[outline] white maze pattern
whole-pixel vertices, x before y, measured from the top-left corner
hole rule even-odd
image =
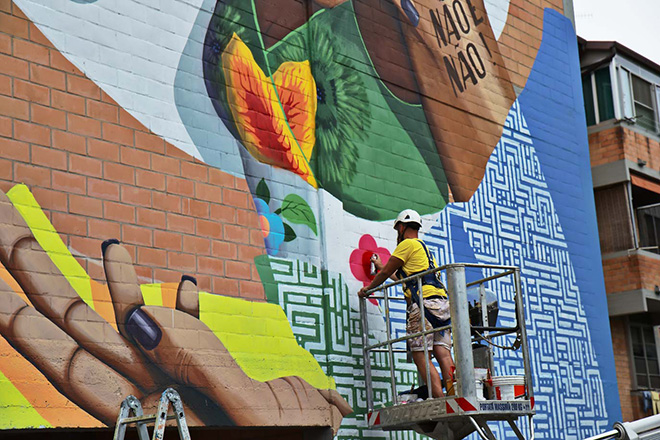
[[[600,374],[568,249],[523,116],[516,101],[510,112],[502,138],[488,164],[484,181],[470,202],[449,205],[440,215],[438,222],[424,238],[440,263],[463,261],[474,258],[475,262],[519,266],[521,270],[535,391],[537,415],[534,419],[536,437],[551,439],[579,439],[607,430],[607,417]],[[278,301],[285,311],[302,346],[313,353],[327,373],[335,378],[339,390],[358,411],[366,406],[363,371],[361,331],[358,311],[349,306],[349,292],[340,274],[332,274],[300,261],[270,259],[278,287]],[[420,437],[412,432],[390,433],[366,430],[365,415],[359,414],[346,418],[338,435],[339,439],[374,438],[412,439]],[[510,325],[514,322],[513,290],[509,280],[488,285],[498,296],[500,307],[499,324]],[[378,359],[373,375],[378,378],[376,401],[390,401],[389,366],[384,359]],[[400,389],[415,382],[414,367],[401,355],[396,362]],[[522,374],[522,360],[508,354],[507,360],[497,364],[497,375]],[[394,331],[398,336],[404,332],[405,310],[401,307],[391,311]],[[468,238],[470,250],[459,250],[452,236],[457,233]],[[509,428],[493,425],[497,438],[514,438]],[[468,276],[486,276],[491,273],[485,272]],[[383,333],[371,335],[383,340]],[[502,354],[497,348],[496,358]]]
[[[561,439],[584,438],[608,429],[602,382],[566,241],[532,143],[532,139],[517,101],[510,111],[502,138],[488,164],[485,177],[479,189],[470,202],[450,205],[442,212],[437,224],[424,238],[441,262],[460,261],[462,256],[452,248],[452,232],[461,227],[461,235],[467,237],[476,262],[520,266],[526,313],[528,318],[527,326],[535,389],[537,415],[534,419],[537,438]],[[500,306],[500,324],[509,325],[514,323],[513,288],[501,281],[490,286],[497,293]],[[514,359],[499,364],[498,375],[521,374],[522,359]]]

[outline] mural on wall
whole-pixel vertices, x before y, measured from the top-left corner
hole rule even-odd
[[[500,0],[280,0],[200,0],[162,2],[115,0],[112,11],[103,1],[14,0],[56,48],[144,126],[183,151],[248,183],[265,253],[254,259],[267,302],[255,302],[198,290],[193,277],[184,276],[180,283],[139,283],[131,254],[116,241],[105,241],[101,253],[106,284],[92,279],[71,253],[29,189],[18,182],[0,198],[0,413],[0,429],[112,425],[121,397],[131,393],[150,402],[173,383],[184,397],[192,426],[332,426],[339,438],[419,438],[411,432],[391,433],[366,430],[360,324],[355,292],[373,277],[368,259],[374,252],[385,260],[396,245],[391,220],[405,207],[424,214],[423,236],[441,263],[459,261],[521,266],[526,297],[538,412],[536,431],[540,439],[581,438],[601,431],[619,417],[619,405],[608,397],[616,385],[604,301],[590,183],[579,179],[589,169],[573,28],[552,0],[532,2]],[[375,300],[368,305],[373,339],[384,339],[383,312]],[[397,381],[408,386],[417,382],[414,366],[397,354]],[[502,322],[513,317],[513,304],[506,285],[499,286]],[[395,335],[405,333],[405,309],[390,309]],[[385,375],[376,386],[376,402],[392,401]],[[517,374],[520,361],[498,365],[499,374]],[[390,366],[378,359],[373,370],[387,373]],[[568,211],[577,209],[589,221],[577,222]],[[493,428],[504,438],[512,433]]]
[[[59,391],[76,405],[102,423],[113,425],[123,396],[134,395],[145,402],[146,407],[155,406],[164,387],[174,385],[182,395],[191,425],[250,426],[318,425],[338,427],[343,416],[353,411],[335,389],[334,381],[326,376],[309,353],[299,347],[281,310],[277,306],[199,292],[194,277],[184,276],[178,285],[139,285],[130,254],[115,240],[104,241],[102,249],[107,285],[102,285],[90,279],[67,249],[27,188],[20,184],[0,197],[0,211],[4,221],[0,227],[0,261],[2,265],[0,312],[0,334]],[[13,427],[15,423],[33,423],[29,413],[16,415],[17,419],[3,419],[2,428]],[[10,381],[18,365],[2,370]]]
[[[406,2],[401,8],[394,1],[385,13],[369,14],[369,9],[380,10],[379,2],[359,1],[309,2],[307,9],[295,0],[280,3],[256,0],[250,3],[231,1],[217,2],[205,37],[203,65],[206,87],[219,117],[255,160],[293,172],[314,188],[322,187],[343,202],[344,210],[366,219],[382,220],[408,206],[425,213],[439,211],[448,199],[447,183],[456,201],[467,201],[479,185],[488,159],[501,134],[503,122],[516,95],[483,3],[479,0],[435,5],[431,2]],[[373,202],[373,193],[379,193],[384,179],[391,189],[400,186],[419,195],[414,200],[390,200],[386,206]],[[387,35],[396,44],[384,55],[381,44],[373,38],[387,28],[395,35]],[[391,170],[402,170],[415,169],[416,179]],[[383,60],[395,50],[400,52],[397,60]],[[535,41],[532,37],[526,42],[533,56]]]

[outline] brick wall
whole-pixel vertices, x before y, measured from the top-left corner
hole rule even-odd
[[[638,253],[634,253],[613,258],[603,259],[603,267],[605,278],[605,284],[607,293],[611,293],[620,292],[637,289],[647,289],[653,291],[656,285],[660,285],[660,257],[643,251]]]
[[[246,182],[198,161],[152,133],[119,106],[93,82],[63,57],[11,0],[0,0],[0,189],[6,191],[18,183],[26,183],[65,242],[93,278],[104,281],[103,269],[100,264],[101,242],[108,238],[118,238],[131,253],[142,282],[176,282],[184,272],[196,276],[201,289],[221,294],[263,299],[263,289],[253,262],[254,257],[265,253],[257,216]]]
[[[650,415],[643,413],[640,403],[640,395],[631,393],[634,386],[634,382],[632,377],[631,364],[629,353],[628,329],[627,318],[623,317],[618,317],[614,318],[610,318],[610,325],[611,329],[616,372],[619,390],[619,396],[621,404],[622,416],[622,421],[632,421]]]
[[[647,162],[646,167],[655,170],[660,170],[660,142],[623,126],[619,126],[589,134],[589,139],[591,162],[592,167],[594,167],[616,161],[626,159],[635,162],[642,160]]]

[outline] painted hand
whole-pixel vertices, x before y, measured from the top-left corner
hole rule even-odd
[[[103,263],[115,313],[118,332],[83,301],[34,237],[30,229],[4,193],[0,193],[0,261],[20,286],[31,304],[27,303],[4,282],[0,280],[0,333],[17,351],[34,365],[65,396],[92,415],[107,424],[113,424],[121,401],[131,393],[142,400],[147,408],[155,406],[159,395],[166,386],[173,386],[182,396],[190,423],[196,425],[280,426],[286,425],[331,426],[336,430],[342,419],[352,409],[335,390],[318,390],[298,377],[284,377],[264,382],[253,380],[245,374],[215,334],[199,318],[198,291],[192,277],[183,277],[178,287],[176,309],[144,305],[136,274],[129,253],[114,239],[103,244]]]

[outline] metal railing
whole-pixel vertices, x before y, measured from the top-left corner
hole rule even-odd
[[[512,266],[471,264],[449,264],[386,284],[369,291],[371,298],[383,300],[387,334],[387,338],[384,342],[370,343],[365,297],[360,299],[360,306],[363,337],[366,396],[369,411],[374,410],[374,393],[371,358],[372,353],[386,353],[389,361],[390,381],[393,404],[397,404],[397,389],[394,354],[406,352],[406,350],[394,348],[395,344],[420,336],[451,329],[453,344],[457,396],[476,399],[476,392],[473,349],[473,342],[485,341],[488,347],[488,368],[494,373],[494,363],[492,346],[521,351],[525,380],[525,400],[533,400],[533,392],[529,353],[527,343],[523,300],[521,290],[520,269]],[[420,332],[392,339],[392,328],[390,314],[390,301],[405,301],[405,297],[395,292],[395,287],[404,283],[415,282],[422,293],[422,277],[427,274],[445,271],[450,305],[451,325],[426,330],[426,319],[424,310],[423,295],[419,296],[419,306],[421,318]],[[490,325],[486,297],[486,284],[504,277],[512,277],[516,321],[513,327],[501,327]],[[481,325],[471,325],[467,291],[471,287],[477,287],[479,294],[479,306],[481,310]],[[426,383],[429,390],[429,398],[433,398],[431,385],[430,368],[435,368],[429,357],[427,338],[423,338],[424,352],[426,363]],[[466,283],[466,269],[474,269],[499,271],[495,274]],[[512,334],[516,335],[515,342],[509,347],[503,347],[494,343],[493,339]],[[533,430],[530,415],[530,430]]]

